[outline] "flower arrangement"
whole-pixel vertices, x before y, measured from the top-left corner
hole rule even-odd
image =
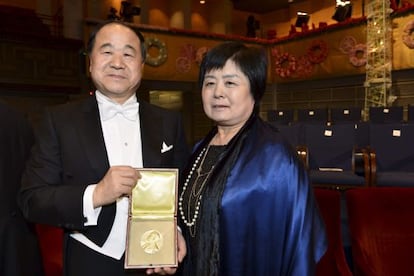
[[[403,30],[402,40],[405,45],[410,49],[414,49],[414,40],[413,36],[414,30],[414,20],[410,20],[405,26]]]
[[[157,67],[165,63],[168,57],[167,50],[165,43],[157,38],[147,38],[145,41],[147,49],[149,49],[152,47],[154,47],[158,49],[158,55],[153,57],[148,52],[147,54],[145,63],[151,66]]]
[[[275,70],[276,74],[283,78],[287,78],[292,76],[295,72],[297,67],[297,61],[295,56],[287,52],[285,52],[281,54],[277,54],[275,57]]]
[[[301,78],[310,76],[311,75],[312,75],[314,68],[314,64],[310,62],[307,56],[302,56],[297,59],[296,76]]]
[[[205,55],[209,50],[209,48],[205,46],[198,48],[196,52],[195,59],[196,63],[199,65],[200,65],[202,60]]]
[[[357,44],[350,50],[348,54],[350,63],[354,66],[357,67],[364,66],[367,62],[367,48],[366,44]]]
[[[354,48],[357,43],[357,41],[355,38],[355,37],[349,35],[344,37],[343,37],[341,41],[340,42],[339,46],[339,50],[343,53],[348,55],[351,49],[352,50]]]
[[[309,61],[314,64],[318,64],[321,63],[327,58],[328,54],[328,46],[326,42],[322,40],[313,40],[307,51],[307,56]]]

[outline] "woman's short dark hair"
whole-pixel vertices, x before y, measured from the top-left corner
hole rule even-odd
[[[232,60],[247,77],[250,83],[250,90],[255,101],[255,106],[257,110],[266,88],[267,80],[267,73],[268,61],[266,51],[260,47],[248,47],[240,42],[224,42],[214,47],[208,51],[204,57],[200,66],[199,77],[199,88],[201,91],[205,75],[209,71],[223,68],[228,60]]]
[[[117,24],[125,27],[131,30],[136,34],[140,41],[140,48],[143,62],[145,62],[147,51],[145,43],[145,39],[141,32],[137,29],[127,24],[122,21],[105,21],[97,26],[91,34],[88,40],[87,47],[87,54],[90,55],[94,47],[97,33],[105,26],[111,24]]]

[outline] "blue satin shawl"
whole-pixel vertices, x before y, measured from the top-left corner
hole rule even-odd
[[[221,275],[289,275],[306,276],[314,274],[315,265],[325,252],[327,244],[323,222],[320,216],[306,171],[296,155],[289,147],[278,132],[265,122],[259,120],[256,126],[247,138],[236,163],[232,169],[227,181],[222,199],[220,217],[220,237]]]

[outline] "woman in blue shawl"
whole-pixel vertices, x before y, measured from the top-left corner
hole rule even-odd
[[[188,255],[180,269],[183,275],[200,276],[229,275],[289,275],[306,276],[314,274],[316,264],[326,250],[326,240],[323,222],[318,211],[306,170],[296,154],[282,137],[279,132],[259,117],[259,105],[266,88],[267,66],[267,57],[265,51],[256,47],[248,47],[238,42],[225,42],[211,49],[204,58],[200,66],[199,81],[205,114],[215,122],[215,126],[200,143],[196,145],[188,166],[183,175],[179,196],[179,214],[180,224],[188,243]]]

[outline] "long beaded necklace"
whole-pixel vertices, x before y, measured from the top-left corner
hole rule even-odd
[[[191,236],[194,237],[196,231],[195,227],[196,223],[199,213],[202,197],[202,192],[209,177],[214,168],[214,164],[207,172],[201,172],[207,155],[210,148],[210,144],[207,148],[203,148],[199,155],[197,157],[184,183],[182,191],[180,195],[178,205],[181,217],[185,224],[189,227]],[[187,218],[184,211],[183,203],[184,195],[188,187],[190,181],[194,172],[196,173],[196,177],[193,183],[191,191],[189,195],[188,203],[186,213],[187,211]],[[189,204],[194,198],[194,213],[191,219],[191,204]],[[200,185],[199,185],[200,179],[201,181]],[[199,187],[197,190],[197,185]],[[198,165],[200,161],[200,165]]]

